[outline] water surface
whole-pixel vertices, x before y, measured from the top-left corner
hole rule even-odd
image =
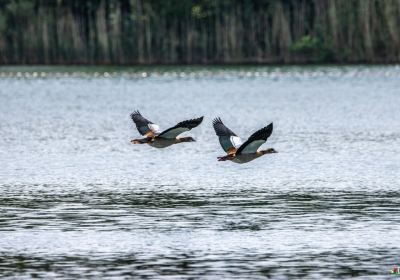
[[[388,279],[390,268],[400,264],[400,92],[400,66],[350,67],[203,67],[128,68],[2,67],[0,73],[0,276],[20,279],[37,277],[50,278],[158,278],[165,275],[170,278],[239,279],[323,279]],[[217,161],[215,157],[223,155],[210,121],[218,115],[234,132],[245,139],[253,132],[273,121],[275,131],[264,147],[274,147],[279,153],[265,156],[245,165]],[[178,145],[162,150],[140,145],[131,145],[129,141],[139,135],[128,115],[136,109],[165,129],[185,119],[205,115],[204,124],[188,133],[198,142]]]

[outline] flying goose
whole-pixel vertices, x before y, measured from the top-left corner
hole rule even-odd
[[[166,130],[161,131],[159,126],[156,124],[143,117],[139,111],[135,111],[130,115],[137,128],[140,134],[144,136],[145,138],[131,140],[131,143],[136,144],[148,144],[153,147],[160,148],[164,148],[176,144],[186,142],[193,142],[196,140],[191,137],[176,137],[184,132],[188,131],[196,127],[202,123],[203,117],[187,120],[180,122],[176,125]]]
[[[227,154],[226,156],[218,157],[218,161],[223,161],[230,160],[236,163],[245,163],[253,160],[265,154],[276,153],[278,152],[275,149],[271,148],[264,150],[258,150],[259,147],[267,141],[268,137],[272,134],[273,128],[273,123],[271,123],[267,126],[259,130],[250,136],[247,141],[243,143],[239,137],[231,130],[225,126],[220,118],[215,118],[213,121],[213,126],[216,133],[219,138],[219,141],[222,147]]]

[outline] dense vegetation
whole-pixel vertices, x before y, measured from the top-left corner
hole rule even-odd
[[[0,0],[0,63],[13,63],[68,64],[72,63],[93,64],[202,63],[294,63],[317,62],[353,62],[384,63],[400,61],[400,0]]]

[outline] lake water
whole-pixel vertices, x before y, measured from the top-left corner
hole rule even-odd
[[[400,262],[400,66],[347,66],[343,67],[300,67],[124,68],[0,67],[0,276],[12,278],[124,278],[261,279],[345,279],[388,279],[392,268]],[[273,121],[274,132],[264,147],[274,147],[279,153],[264,156],[244,165],[217,161],[217,156],[224,155],[210,123],[215,116],[220,116],[227,126],[243,138]],[[137,108],[144,116],[166,128],[186,119],[205,115],[203,124],[188,133],[198,140],[158,150],[146,145],[131,145],[130,140],[139,136],[128,115]]]

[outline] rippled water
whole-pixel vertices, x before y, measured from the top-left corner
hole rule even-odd
[[[19,279],[36,277],[53,278],[158,278],[165,275],[170,278],[335,279],[352,278],[387,279],[393,266],[400,265],[400,66],[355,67],[152,68],[0,68],[0,276]],[[275,130],[265,147],[274,147],[279,153],[265,156],[244,165],[216,161],[223,154],[211,125],[214,116],[220,116],[229,127],[244,138],[273,120]],[[138,135],[128,116],[136,108],[148,118],[166,128],[182,120],[205,115],[203,124],[189,133],[198,142],[181,144],[160,150],[140,145],[131,145],[129,141]]]

